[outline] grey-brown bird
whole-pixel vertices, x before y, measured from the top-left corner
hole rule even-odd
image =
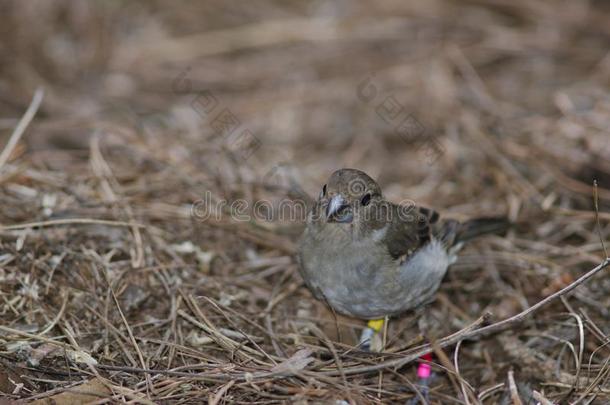
[[[364,172],[353,169],[342,169],[334,172],[322,188],[318,199],[309,213],[306,227],[299,244],[300,272],[307,286],[317,298],[326,302],[336,311],[346,315],[368,320],[380,319],[418,308],[432,300],[448,268],[456,259],[456,253],[464,242],[483,234],[501,232],[507,228],[507,220],[499,218],[479,218],[460,223],[454,219],[442,220],[435,211],[412,204],[400,205],[386,201],[378,184]]]

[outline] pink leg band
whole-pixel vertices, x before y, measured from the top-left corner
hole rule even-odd
[[[419,359],[426,361],[427,362],[420,362],[419,366],[418,367],[417,374],[418,378],[422,379],[426,379],[430,377],[431,373],[431,365],[427,363],[431,361],[433,356],[429,353],[423,356]]]

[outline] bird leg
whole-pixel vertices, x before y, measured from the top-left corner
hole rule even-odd
[[[420,357],[418,361],[417,373],[418,381],[417,386],[419,390],[419,394],[417,395],[408,402],[408,405],[425,405],[429,403],[429,386],[435,376],[432,370],[430,363],[432,362],[433,358],[432,354],[428,353]],[[419,316],[418,321],[420,332],[425,336],[429,336],[431,327],[430,322],[430,315],[426,308],[423,307],[416,311]]]
[[[384,325],[384,319],[379,319],[375,320],[368,320],[367,325],[362,331],[359,343],[359,346],[365,351],[371,351],[371,343],[375,334],[379,333],[382,329]]]
[[[420,405],[422,396],[424,401],[421,405],[425,405],[429,403],[429,386],[431,381],[433,377],[433,373],[430,364],[432,360],[432,355],[433,354],[429,353],[420,357],[417,372],[419,393],[422,395],[417,395],[411,399],[408,403],[408,405]]]

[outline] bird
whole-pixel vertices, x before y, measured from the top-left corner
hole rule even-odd
[[[509,224],[505,217],[480,217],[461,222],[454,219],[443,219],[435,210],[412,203],[395,204],[384,199],[380,186],[366,173],[357,169],[343,168],[332,173],[307,215],[306,225],[298,245],[299,271],[306,285],[316,298],[326,303],[337,313],[369,321],[369,327],[378,332],[383,320],[420,308],[433,301],[449,266],[456,261],[458,252],[465,242],[481,235],[504,232]]]

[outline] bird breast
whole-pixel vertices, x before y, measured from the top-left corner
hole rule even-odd
[[[310,288],[318,298],[324,300],[338,312],[363,319],[375,319],[397,314],[417,307],[432,299],[449,265],[449,259],[443,246],[438,241],[433,240],[416,251],[408,260],[403,263],[393,259],[378,238],[367,238],[363,240],[355,240],[343,230],[331,229],[324,232],[306,232],[301,242],[301,270],[303,277]]]

